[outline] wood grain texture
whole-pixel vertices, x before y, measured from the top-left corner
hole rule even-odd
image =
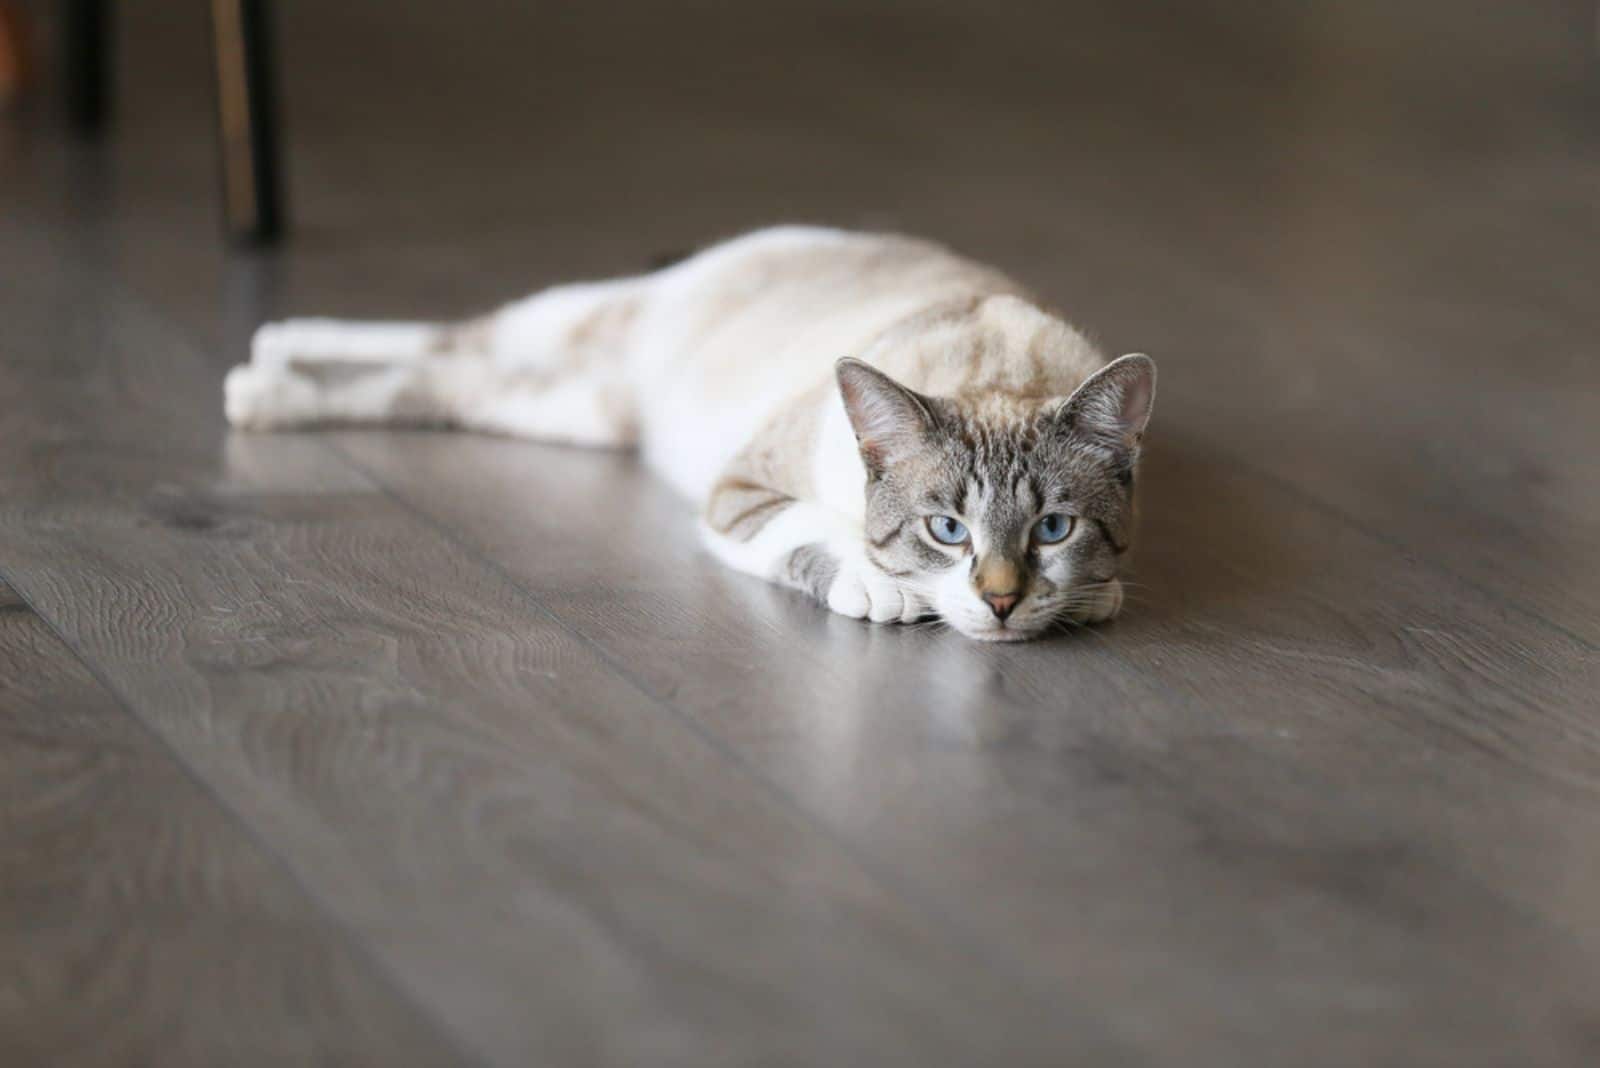
[[[1513,1054],[1558,1065],[1596,1019],[1588,992],[1600,974],[1589,922],[1600,887],[1597,726],[1589,702],[1600,681],[1597,659],[1554,631],[1538,635],[1540,664],[1505,637],[1515,624],[1478,596],[1414,575],[1391,550],[1321,513],[1158,453],[1146,473],[1151,547],[1138,578],[1164,598],[1116,627],[998,653],[946,632],[859,628],[779,590],[726,574],[698,551],[679,503],[626,460],[439,435],[341,434],[336,442],[365,471],[498,563],[653,695],[705,723],[749,762],[871,854],[896,864],[941,908],[1127,1033],[1141,1032],[1161,1063],[1207,1047],[1219,1063],[1344,1018],[1315,1056],[1332,1065],[1394,1052],[1489,1064]],[[1191,520],[1197,504],[1247,492],[1275,515],[1271,529]],[[603,525],[619,490],[629,503],[630,523],[600,543],[582,533]],[[1530,991],[1519,974],[1561,975],[1556,985]],[[1476,959],[1519,962],[1500,973],[1465,966]],[[1273,559],[1293,573],[1262,576],[1251,564]]]
[[[1581,1065],[1600,1059],[1600,606],[1597,381],[1597,90],[1589,15],[1568,4],[1237,6],[853,4],[490,6],[460,19],[417,1],[285,8],[299,240],[273,256],[224,259],[215,238],[203,28],[130,7],[125,151],[90,159],[44,134],[0,147],[0,401],[0,494],[2,567],[308,889],[462,1048],[516,1064],[535,1046],[569,1063],[772,1061]],[[869,629],[717,568],[698,553],[685,509],[628,458],[421,433],[242,438],[222,433],[217,382],[258,320],[292,314],[461,314],[553,281],[631,273],[663,253],[785,218],[900,229],[943,239],[1016,272],[1119,351],[1150,350],[1162,367],[1131,610],[1115,626],[1025,648],[979,648],[938,631]],[[383,79],[347,58],[354,39],[407,76]]]
[[[118,704],[10,587],[0,580],[0,951],[0,1061],[9,1064],[118,1065],[457,1064],[452,1051],[293,882]]]

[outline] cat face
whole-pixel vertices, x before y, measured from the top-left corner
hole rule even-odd
[[[839,384],[866,469],[866,552],[875,565],[918,591],[942,618],[971,638],[1007,641],[1036,637],[1060,621],[1095,622],[1112,617],[1123,602],[1118,570],[1131,533],[1134,472],[1154,393],[1154,364],[1148,357],[1130,354],[1101,369],[1068,398],[1041,399],[995,394],[945,398],[920,395],[859,360],[840,361]]]

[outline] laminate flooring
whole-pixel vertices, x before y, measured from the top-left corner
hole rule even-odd
[[[1600,1060],[1600,92],[1586,5],[1223,5],[849,3],[512,5],[356,1],[281,6],[293,236],[280,250],[227,249],[219,239],[205,16],[173,4],[123,6],[116,124],[99,144],[68,135],[47,96],[0,122],[0,1060],[7,1064],[978,1065],[1588,1065]],[[697,549],[691,512],[629,456],[438,433],[229,434],[219,384],[259,321],[290,314],[453,317],[565,279],[618,275],[735,232],[785,219],[919,232],[1002,266],[1039,289],[1114,350],[1155,354],[1163,377],[1144,470],[1132,603],[1115,624],[1022,646],[986,647],[936,629],[870,628],[718,567]]]

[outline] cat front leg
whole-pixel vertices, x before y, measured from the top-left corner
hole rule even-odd
[[[910,623],[936,615],[931,597],[901,577],[892,576],[863,556],[855,560],[841,560],[825,595],[818,598],[833,611],[853,618],[866,618],[874,622],[893,622]]]
[[[838,614],[880,622],[913,622],[933,614],[931,599],[903,578],[887,573],[866,557],[863,535],[849,520],[813,503],[797,500],[771,488],[737,480],[726,480],[713,491],[701,533],[708,548],[721,562],[742,572],[806,593]]]

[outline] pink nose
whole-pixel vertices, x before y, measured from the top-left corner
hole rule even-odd
[[[996,617],[1002,621],[1006,619],[1020,598],[1018,594],[1014,593],[997,594],[993,593],[983,593],[982,597]]]

